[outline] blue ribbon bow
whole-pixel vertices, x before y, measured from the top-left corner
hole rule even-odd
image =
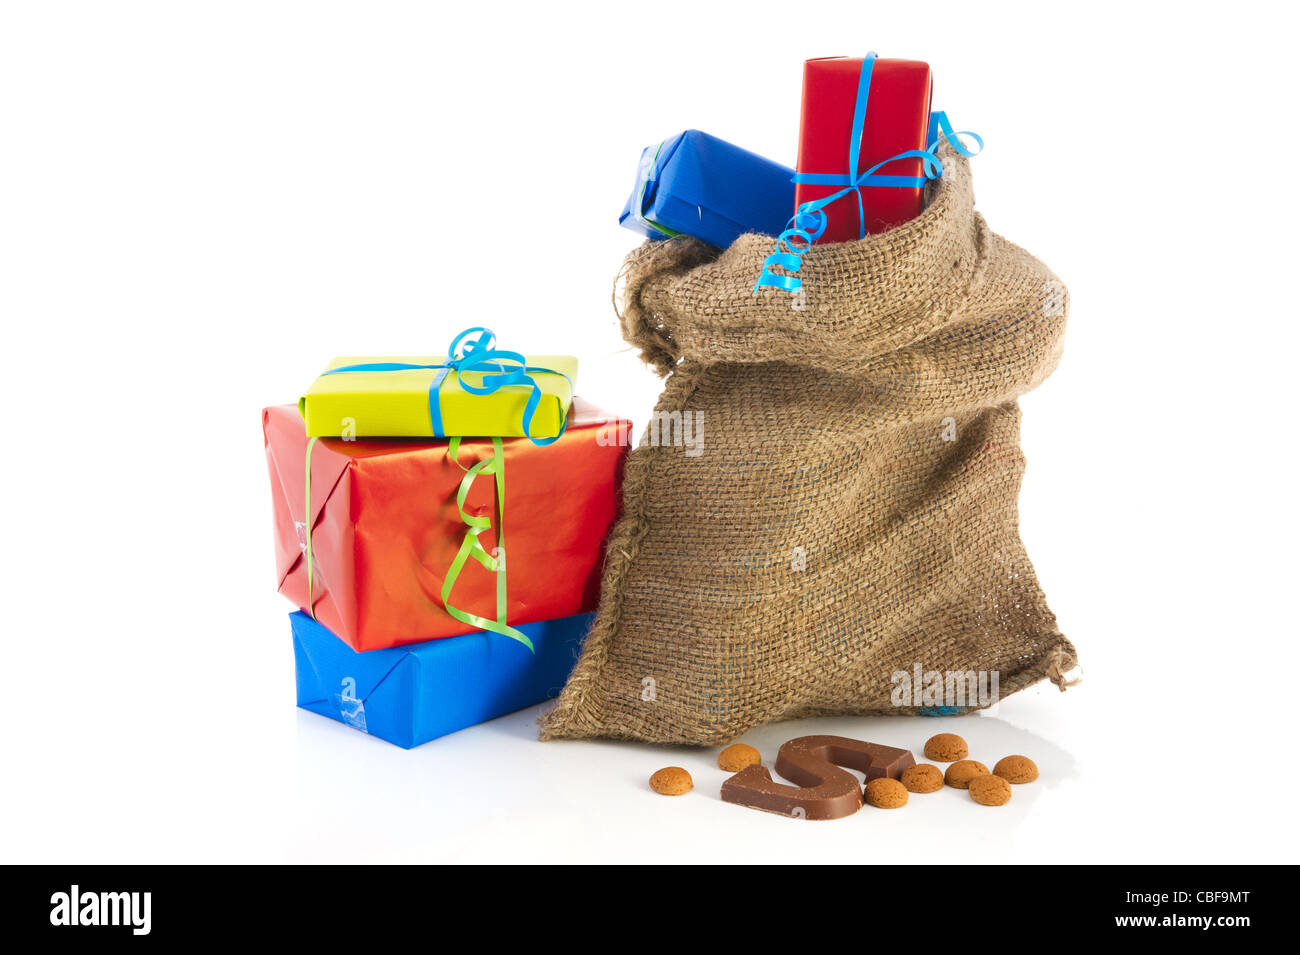
[[[545,446],[555,442],[563,435],[567,425],[567,415],[562,419],[559,433],[553,437],[537,438],[530,435],[532,419],[541,399],[541,388],[532,376],[536,374],[554,374],[563,376],[572,383],[565,373],[542,367],[530,366],[522,353],[495,349],[496,334],[486,327],[473,327],[463,331],[454,338],[448,350],[448,359],[445,363],[419,364],[388,362],[354,364],[325,371],[326,375],[339,373],[411,370],[439,370],[428,391],[428,404],[433,437],[445,437],[439,400],[441,386],[449,374],[455,373],[455,382],[466,392],[475,395],[490,395],[508,386],[528,385],[531,389],[522,418],[523,431],[535,445]],[[465,381],[462,376],[466,372],[483,373],[482,384],[476,386]]]
[[[943,167],[936,154],[940,141],[946,141],[961,155],[972,158],[983,149],[984,143],[978,134],[968,131],[955,132],[943,111],[931,113],[925,150],[906,150],[857,174],[874,62],[877,54],[869,52],[864,58],[860,73],[846,174],[796,173],[793,180],[796,184],[837,185],[845,187],[829,196],[801,204],[783,232],[778,236],[776,251],[765,259],[762,273],[754,288],[755,293],[764,285],[792,292],[800,290],[803,282],[796,275],[781,275],[771,271],[773,265],[795,274],[801,268],[802,257],[825,231],[828,221],[825,208],[849,194],[856,194],[861,238],[866,237],[865,212],[862,189],[867,187],[920,188],[928,181],[942,177]],[[878,172],[885,166],[904,159],[921,159],[923,176],[886,175]],[[960,136],[970,136],[978,146],[972,151],[961,140]]]

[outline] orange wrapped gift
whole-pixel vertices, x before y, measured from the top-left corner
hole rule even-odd
[[[551,446],[538,446],[526,438],[309,440],[296,406],[275,406],[263,410],[263,427],[273,492],[278,590],[360,652],[490,629],[510,636],[514,626],[587,612],[596,608],[604,541],[618,513],[623,465],[631,424],[575,397],[566,432]]]

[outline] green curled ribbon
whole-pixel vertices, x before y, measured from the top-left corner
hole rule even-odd
[[[452,437],[449,442],[448,453],[453,461],[466,472],[457,491],[456,499],[458,511],[467,528],[460,548],[445,576],[441,596],[446,612],[455,619],[473,627],[507,636],[520,642],[534,652],[533,644],[525,634],[507,624],[506,556],[504,537],[505,463],[501,437],[492,438],[493,456],[467,468],[458,461],[460,437]],[[493,620],[461,610],[450,603],[451,591],[470,556],[497,575],[497,618]],[[495,556],[486,550],[479,539],[480,534],[491,527],[491,518],[466,513],[464,504],[475,479],[481,474],[494,476],[496,485],[497,541]]]
[[[441,597],[446,612],[455,619],[476,629],[493,632],[517,640],[534,653],[533,643],[523,632],[507,624],[507,587],[504,533],[505,465],[502,438],[492,437],[493,456],[467,468],[458,460],[461,437],[454,437],[449,440],[448,453],[452,460],[466,472],[457,490],[456,503],[462,520],[467,527],[460,549],[445,574]],[[451,592],[467,561],[471,557],[497,575],[497,618],[493,620],[461,610],[450,603]],[[496,485],[497,541],[495,556],[483,547],[478,535],[492,526],[491,518],[465,512],[465,502],[475,479],[480,475],[494,476]],[[311,455],[318,438],[312,437],[307,444],[305,462],[305,550],[308,584],[308,611],[314,620],[314,568],[311,521]]]

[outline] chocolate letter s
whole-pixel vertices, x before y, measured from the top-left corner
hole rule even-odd
[[[838,767],[847,767],[864,773],[867,780],[883,777],[897,778],[915,762],[911,751],[837,736],[817,735],[796,738],[785,743],[779,749],[776,771],[795,785],[775,783],[766,767],[751,765],[722,784],[721,798],[725,801],[780,814],[810,819],[834,819],[854,814],[863,804],[862,787],[854,775]]]

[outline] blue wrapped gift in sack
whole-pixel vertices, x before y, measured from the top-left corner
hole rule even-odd
[[[519,626],[532,642],[535,653],[519,642],[484,632],[359,653],[303,611],[290,613],[296,664],[298,706],[408,749],[433,739],[554,697],[562,688],[577,659],[594,615],[589,613]]]
[[[643,151],[634,188],[620,217],[620,224],[651,238],[671,238],[685,233],[725,249],[741,234],[753,232],[776,236],[785,228],[794,211],[794,170],[697,130],[688,130]]]

